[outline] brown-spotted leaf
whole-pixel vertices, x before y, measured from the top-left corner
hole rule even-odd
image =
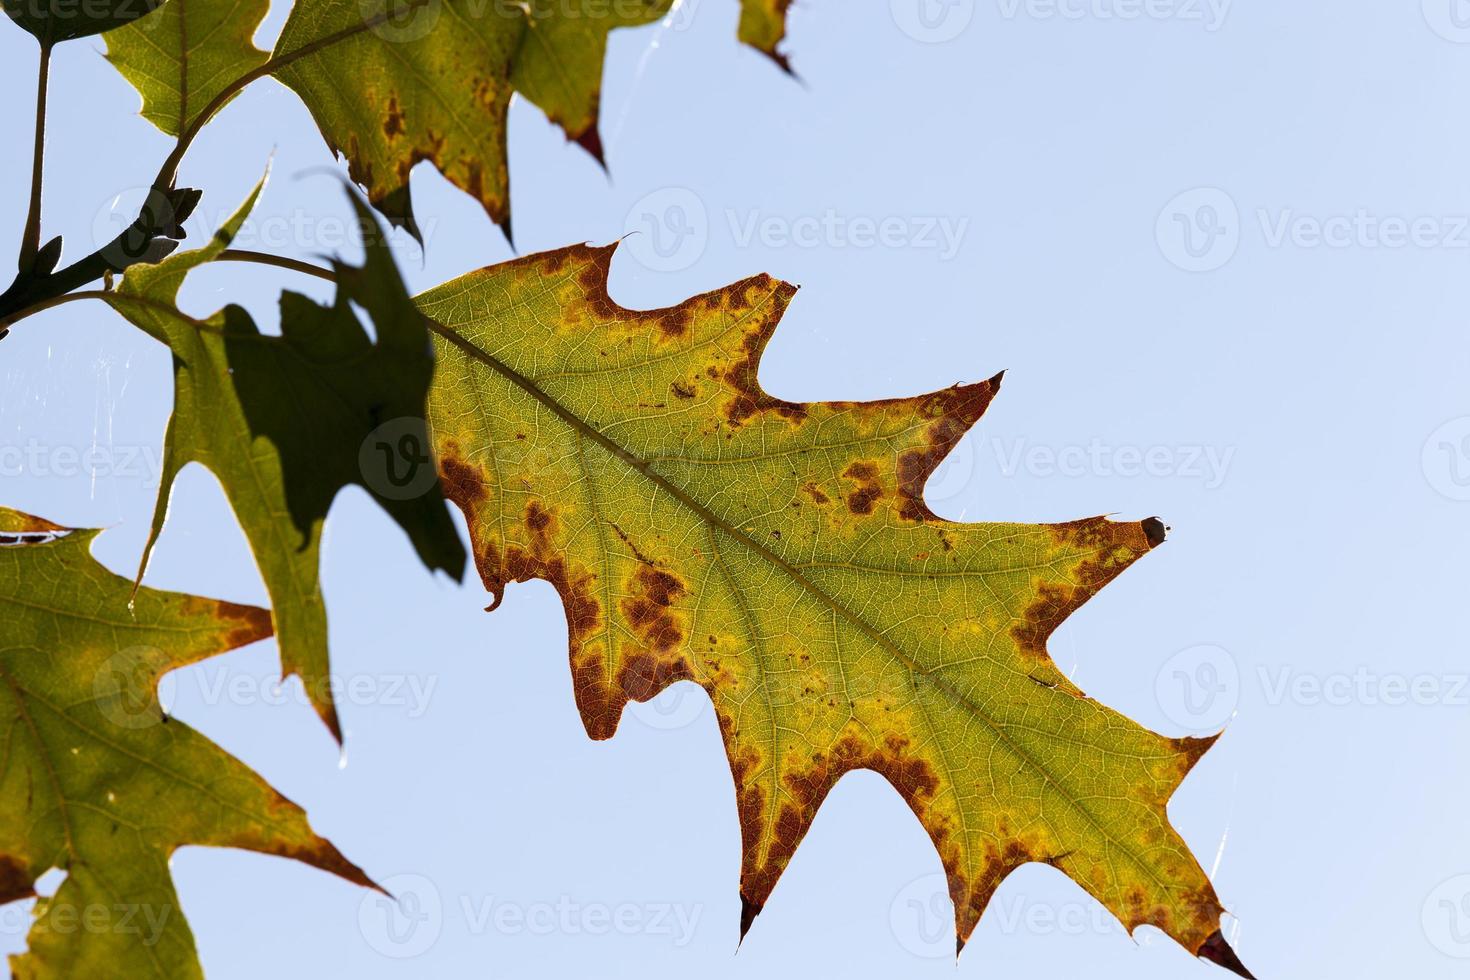
[[[165,716],[156,696],[157,681],[166,672],[271,636],[270,615],[264,609],[144,588],[133,595],[133,583],[104,569],[89,554],[95,531],[74,531],[0,507],[0,792],[0,902],[33,897],[36,880],[53,867],[66,875],[56,893],[37,902],[26,953],[10,957],[17,980],[75,980],[106,977],[185,979],[202,977],[193,941],[167,867],[173,851],[186,844],[241,848],[299,860],[364,886],[372,883],[330,843],[312,833],[304,813],[238,760],[186,725]]]
[[[264,64],[269,54],[255,46],[252,39],[269,9],[269,0],[170,0],[152,17],[110,31],[104,36],[108,59],[143,96],[143,116],[164,132],[175,137],[184,132],[232,82]]]
[[[1025,862],[1044,862],[1068,874],[1130,927],[1156,925],[1193,952],[1243,971],[1219,933],[1222,908],[1207,877],[1166,818],[1166,802],[1211,741],[1158,736],[1084,695],[1051,662],[1046,638],[1069,614],[1164,538],[1162,524],[1090,518],[1057,525],[957,523],[937,518],[922,501],[926,479],[997,395],[998,379],[885,401],[792,403],[765,392],[757,380],[762,355],[795,289],[762,275],[667,309],[635,313],[615,305],[605,288],[613,248],[573,247],[475,272],[419,297],[420,306],[438,325],[439,370],[430,397],[430,419],[447,495],[466,512],[479,574],[499,602],[508,583],[545,578],[559,591],[567,612],[574,694],[590,736],[611,737],[628,700],[648,700],[679,679],[700,684],[715,706],[734,779],[742,836],[743,932],[764,905],[830,788],[847,772],[865,768],[884,775],[916,814],[944,861],[963,942],[1003,878]]]
[[[573,139],[601,160],[602,146],[597,121],[605,48],[612,29],[651,23],[671,12],[670,0],[297,0],[276,48],[274,74],[302,97],[330,146],[347,157],[352,178],[365,188],[372,203],[397,224],[415,230],[408,175],[418,162],[428,159],[453,183],[476,198],[495,221],[507,227],[510,218],[505,115],[515,90],[537,105]],[[784,33],[785,0],[744,0],[739,36],[786,64],[774,47]]]

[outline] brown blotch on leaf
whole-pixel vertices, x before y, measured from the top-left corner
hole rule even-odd
[[[764,350],[797,288],[762,274],[734,284],[721,293],[732,310],[758,309],[753,327],[745,333],[740,349],[740,356],[720,374],[732,390],[732,396],[723,409],[726,420],[732,427],[739,427],[758,413],[771,412],[793,422],[799,422],[807,417],[807,406],[772,397],[762,389],[758,379],[759,363]],[[753,292],[758,297],[753,303],[749,297]]]
[[[897,459],[898,493],[901,501],[899,515],[907,520],[922,521],[936,518],[923,501],[925,484],[934,471],[985,411],[999,389],[1002,375],[998,374],[988,381],[969,385],[958,385],[923,397],[918,404],[921,415],[935,420],[924,431],[925,443],[923,448],[908,450]]]
[[[625,620],[647,648],[658,653],[667,653],[679,647],[685,636],[681,619],[674,608],[675,602],[689,592],[686,586],[676,575],[641,561],[629,585],[629,594],[619,602],[619,608]]]
[[[265,831],[257,824],[236,827],[229,837],[227,846],[289,858],[332,873],[354,884],[381,891],[383,890],[357,866],[350,861],[331,843],[312,834],[304,841],[292,840],[275,830]],[[269,804],[280,816],[281,821],[288,825],[297,820],[306,821],[300,809],[278,794]]]
[[[458,458],[457,449],[452,442],[440,453],[439,470],[440,480],[445,496],[468,514],[488,498],[487,481],[480,469]]]
[[[396,95],[392,95],[389,99],[383,126],[384,135],[390,143],[398,136],[405,132],[404,116]]]
[[[877,501],[883,494],[876,465],[868,461],[854,461],[842,473],[843,477],[856,483],[857,487],[847,495],[847,507],[853,514],[866,515],[873,513]]]
[[[554,509],[535,499],[526,506],[520,532],[508,528],[504,538],[486,529],[500,527],[485,511],[493,505],[486,490],[487,481],[477,468],[460,460],[452,444],[441,453],[440,470],[447,497],[464,511],[469,525],[476,567],[486,588],[495,595],[489,609],[494,610],[502,603],[507,583],[541,579],[549,582],[561,597],[568,624],[569,653],[572,664],[575,696],[590,736],[597,738],[611,737],[623,704],[608,688],[600,652],[587,649],[590,640],[604,628],[604,611],[596,595],[596,575],[580,565],[568,562],[564,544],[556,539],[560,525]]]
[[[1179,756],[1179,765],[1178,780],[1182,781],[1204,755],[1216,742],[1221,735],[1218,734],[1206,737],[1187,737],[1172,739],[1171,746]]]
[[[29,872],[26,865],[10,855],[0,854],[0,904],[5,904],[36,895],[33,886],[34,878]]]
[[[607,289],[611,262],[616,246],[597,247],[573,246],[563,250],[551,260],[557,265],[553,272],[558,272],[567,261],[583,263],[575,278],[586,305],[590,307],[594,318],[609,323],[628,324],[652,324],[657,338],[667,340],[681,338],[690,333],[692,318],[698,297],[675,306],[647,311],[629,311],[612,300]],[[583,311],[572,311],[575,318],[573,325],[585,329],[587,318]]]
[[[957,950],[962,950],[995,892],[1010,874],[1027,863],[1046,863],[1052,865],[1059,859],[1052,856],[1038,853],[1021,840],[1011,839],[999,845],[986,844],[979,874],[971,881],[946,861],[946,868],[952,900],[956,911]]]
[[[743,845],[741,898],[758,908],[764,904],[830,790],[845,773],[860,769],[872,770],[885,777],[925,825],[940,848],[952,860],[954,848],[944,845],[948,830],[931,826],[925,816],[940,784],[929,761],[912,753],[908,739],[891,733],[877,747],[852,734],[846,734],[827,751],[814,754],[807,769],[784,772],[781,780],[787,797],[779,806],[769,840],[764,837],[766,822],[764,788],[751,778],[749,758],[731,756],[740,810]],[[722,717],[721,728],[728,747],[732,744],[727,722]]]
[[[272,615],[269,610],[257,607],[221,600],[213,601],[215,618],[231,627],[227,640],[230,648],[242,646],[273,635]]]
[[[692,673],[684,660],[662,661],[647,653],[639,652],[627,658],[619,670],[618,683],[624,694],[633,701],[646,702],[659,694],[664,688],[678,681],[692,679]]]
[[[1126,568],[1137,557],[1151,548],[1140,524],[1119,523],[1100,517],[1051,526],[1050,530],[1060,545],[1093,552],[1070,571],[1071,581],[1037,581],[1037,597],[1023,613],[1022,621],[1011,627],[1010,634],[1022,652],[1038,656],[1046,656],[1045,643],[1053,631],[1071,614]]]
[[[682,382],[677,381],[672,383],[671,388],[674,395],[681,399],[693,399],[696,394],[696,390],[692,385]]]

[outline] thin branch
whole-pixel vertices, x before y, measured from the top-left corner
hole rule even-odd
[[[20,311],[0,319],[0,332],[8,331],[9,327],[22,320],[39,313],[71,302],[92,299],[110,301],[113,294],[104,290],[94,290],[92,291],[72,292],[40,301]]]
[[[28,214],[21,241],[18,264],[20,274],[29,273],[34,267],[40,243],[42,184],[46,113],[52,45],[43,43],[40,47],[31,187]]]
[[[107,256],[116,255],[122,242],[154,239],[161,230],[156,223],[173,219],[171,215],[150,215],[145,207],[133,224],[116,240],[61,270],[42,276],[29,276],[24,271],[0,297],[0,329],[24,315],[49,307],[40,304],[94,281],[110,271],[123,271]],[[433,0],[406,0],[402,6],[382,12],[335,33],[308,43],[292,51],[273,57],[225,86],[185,128],[155,177],[150,199],[170,193],[185,154],[201,130],[227,102],[250,84],[304,58],[382,25],[402,12],[427,5]]]
[[[272,266],[311,276],[331,282],[336,282],[336,276],[331,270],[294,259],[256,251],[239,249],[225,249],[216,260],[245,262]]]

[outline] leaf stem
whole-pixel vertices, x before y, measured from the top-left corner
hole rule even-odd
[[[13,314],[0,318],[0,336],[14,324],[31,316],[71,302],[91,299],[108,300],[112,294],[105,290],[93,290],[91,291],[69,292],[59,296],[47,298]]]
[[[34,267],[40,243],[41,207],[45,130],[46,113],[52,45],[43,42],[40,47],[31,185],[28,214],[22,237],[18,261],[18,272],[23,275],[31,272]]]
[[[36,276],[25,266],[15,281],[0,297],[0,329],[32,313],[52,307],[48,301],[98,279],[110,271],[121,271],[109,257],[117,255],[120,244],[129,241],[147,241],[157,236],[172,218],[170,214],[152,214],[146,206],[133,224],[119,238],[55,273]],[[186,126],[154,178],[152,200],[171,191],[184,156],[202,129],[226,103],[251,83],[268,76],[294,62],[380,26],[402,11],[398,8],[390,8],[337,32],[307,43],[289,52],[275,56],[227,84]],[[433,0],[406,0],[402,7],[412,9],[426,5]]]
[[[239,249],[227,249],[218,254],[217,261],[238,261],[272,266],[307,275],[335,283],[337,278],[331,270],[295,259],[256,251]]]

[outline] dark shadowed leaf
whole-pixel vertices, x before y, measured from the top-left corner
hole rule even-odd
[[[425,418],[425,400],[435,363],[426,327],[404,288],[378,224],[354,195],[353,201],[369,243],[364,267],[334,264],[340,285],[335,303],[326,307],[295,293],[282,294],[280,337],[262,336],[245,310],[232,305],[201,321],[184,315],[174,302],[188,271],[219,258],[255,201],[254,195],[205,248],[173,256],[160,264],[133,266],[107,301],[132,322],[169,347],[174,356],[175,404],[166,439],[161,489],[143,564],[164,524],[169,492],[179,471],[189,462],[201,462],[219,478],[246,534],[270,595],[284,672],[300,675],[319,714],[340,739],[340,728],[331,696],[325,612],[317,576],[323,522],[339,489],[354,484],[363,487],[407,533],[428,568],[462,576],[466,556],[445,507],[432,462]],[[370,339],[354,314],[354,306],[366,311],[377,339]]]
[[[100,34],[138,20],[156,9],[163,0],[3,0],[5,11],[14,22],[31,34],[45,47],[64,41]]]

